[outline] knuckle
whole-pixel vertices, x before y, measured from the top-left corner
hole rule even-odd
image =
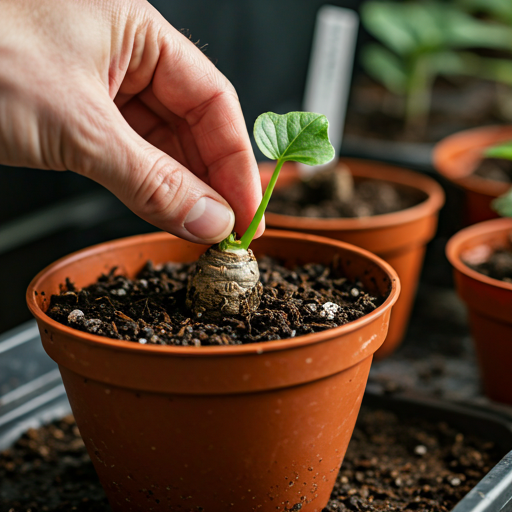
[[[139,210],[143,216],[151,216],[167,215],[174,216],[187,194],[187,187],[184,172],[175,165],[171,165],[166,157],[162,156],[155,161],[141,184],[137,192],[136,202],[139,206]]]

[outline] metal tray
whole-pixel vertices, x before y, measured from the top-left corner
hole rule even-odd
[[[30,321],[0,336],[0,451],[8,447],[28,428],[35,428],[71,412],[57,366],[45,353],[42,347],[35,321]],[[488,410],[442,401],[416,397],[384,394],[368,388],[363,402],[366,407],[388,409],[401,416],[407,415],[419,416],[434,421],[442,420],[458,428],[493,440],[505,456],[454,508],[452,512],[512,512],[512,415],[504,409]]]

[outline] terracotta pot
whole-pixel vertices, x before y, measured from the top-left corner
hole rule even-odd
[[[220,512],[295,510],[319,512],[326,505],[354,427],[374,353],[383,342],[387,333],[390,311],[399,294],[398,277],[390,266],[366,251],[335,241],[291,233],[267,231],[263,237],[253,242],[253,252],[278,257],[288,263],[331,262],[335,256],[348,277],[361,280],[369,290],[387,297],[382,305],[373,312],[349,324],[323,332],[284,340],[235,346],[195,347],[150,346],[114,340],[78,331],[55,322],[44,314],[50,297],[69,276],[79,288],[94,282],[101,273],[116,265],[129,276],[135,276],[149,258],[154,262],[195,260],[207,248],[161,233],[138,236],[95,246],[63,258],[42,271],[29,285],[27,302],[38,323],[46,352],[58,363],[79,429],[114,512],[158,510]]]
[[[506,246],[512,231],[512,218],[503,218],[483,222],[464,229],[453,236],[449,241],[446,248],[447,256],[453,266],[457,290],[463,301],[467,304],[472,335],[475,343],[484,389],[487,395],[494,400],[512,404],[512,284],[488,277],[470,268],[462,261],[470,255],[472,251],[488,250]]]
[[[376,358],[386,357],[396,349],[403,339],[408,322],[422,266],[426,244],[433,238],[437,227],[438,213],[444,202],[444,193],[441,187],[433,180],[423,175],[377,162],[347,158],[342,160],[350,169],[356,180],[366,178],[379,179],[425,194],[425,200],[416,206],[394,213],[363,218],[336,218],[326,219],[291,216],[266,212],[266,222],[269,227],[315,234],[344,241],[363,248],[376,254],[389,263],[397,272],[400,278],[402,288],[400,297],[394,307],[388,334],[385,342],[376,354]],[[277,182],[278,188],[283,188],[299,179],[298,169],[294,163],[286,163]],[[273,163],[260,163],[260,170],[263,186],[267,183],[274,168]]]
[[[511,184],[482,178],[473,174],[483,156],[483,150],[492,145],[512,139],[512,126],[488,126],[459,132],[444,139],[436,145],[433,154],[433,164],[441,175],[465,190],[466,210],[466,221],[468,225],[498,217],[498,215],[491,207],[492,200],[503,194],[510,188]]]

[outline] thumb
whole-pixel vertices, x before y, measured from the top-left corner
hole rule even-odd
[[[163,230],[193,242],[209,244],[221,241],[232,232],[235,220],[233,211],[224,198],[177,161],[150,144],[136,133],[127,123],[116,107],[112,104],[107,115],[108,121],[104,119],[104,130],[96,123],[92,130],[96,132],[83,147],[86,157],[79,161],[75,170],[101,184],[111,191],[129,208],[140,217]]]

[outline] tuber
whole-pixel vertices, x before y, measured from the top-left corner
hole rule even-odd
[[[324,115],[306,112],[291,112],[283,116],[271,112],[258,116],[254,126],[254,134],[257,145],[265,156],[277,161],[273,174],[254,217],[247,230],[238,241],[233,233],[226,239],[209,249],[201,256],[196,264],[196,270],[189,280],[187,291],[186,305],[195,315],[203,320],[216,320],[228,316],[246,314],[256,310],[259,304],[262,291],[257,261],[249,247],[261,221],[271,196],[280,171],[285,161],[294,161],[310,165],[322,165],[333,159],[335,153],[328,137],[328,121]]]

